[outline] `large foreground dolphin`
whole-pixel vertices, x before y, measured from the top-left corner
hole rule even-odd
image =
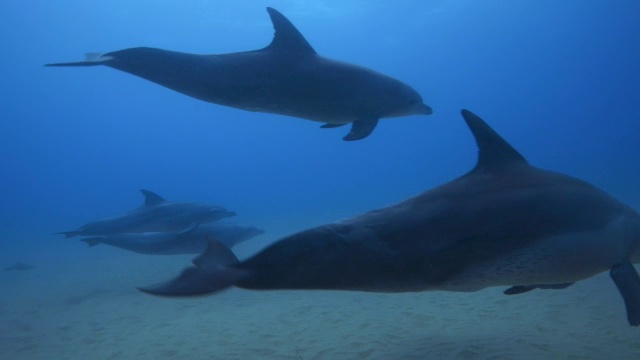
[[[216,55],[197,55],[144,47],[133,48],[102,54],[88,54],[86,61],[80,62],[49,64],[45,66],[81,66],[104,65],[130,73],[189,96],[205,101],[246,110],[287,115],[326,123],[323,128],[330,128],[352,123],[352,128],[344,140],[358,140],[366,137],[373,131],[379,119],[417,114],[432,114],[431,108],[424,104],[420,95],[411,87],[391,77],[362,67],[333,60],[319,56],[302,35],[287,18],[273,8],[267,8],[275,30],[275,35],[270,45],[260,50]]]
[[[514,294],[537,288],[564,288],[575,282],[608,270],[624,299],[630,324],[640,325],[640,279],[632,263],[640,261],[640,217],[637,212],[588,183],[565,175],[533,167],[509,144],[476,115],[463,109],[462,114],[479,147],[478,164],[467,174],[441,186],[394,205],[345,220],[310,229],[282,239],[247,260],[239,262],[232,252],[214,241],[210,241],[209,250],[194,260],[195,267],[188,268],[173,280],[140,290],[156,295],[187,296],[211,293],[233,286],[250,289],[321,289],[387,292],[399,292],[433,290],[473,291],[492,286],[512,286],[505,293]]]
[[[84,236],[93,236],[126,233],[158,232],[169,231],[187,231],[195,228],[199,225],[234,216],[236,213],[214,205],[179,202],[171,202],[150,191],[142,189],[141,191],[145,198],[145,202],[139,207],[124,214],[87,223],[76,230],[57,233],[64,234],[67,238],[79,235]]]
[[[92,247],[101,244],[105,244],[142,254],[157,255],[192,254],[201,254],[207,249],[207,238],[212,237],[230,248],[265,232],[264,230],[249,226],[245,226],[229,223],[214,223],[202,225],[185,232],[162,232],[115,234],[81,239]]]

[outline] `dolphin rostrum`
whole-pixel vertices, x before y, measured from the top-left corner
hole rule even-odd
[[[144,47],[132,48],[101,54],[87,54],[87,60],[80,62],[49,64],[45,66],[82,66],[105,65],[143,78],[194,98],[209,102],[245,110],[286,115],[325,123],[322,128],[332,128],[352,123],[351,131],[343,140],[357,140],[367,137],[377,125],[379,119],[419,114],[432,114],[431,108],[424,104],[420,95],[411,87],[393,78],[366,68],[329,59],[318,55],[304,37],[287,18],[273,8],[267,8],[275,30],[275,35],[270,45],[262,49],[244,52],[212,55],[198,55]]]
[[[81,239],[91,247],[101,244],[105,244],[142,254],[157,255],[192,254],[201,254],[207,249],[207,238],[212,237],[229,248],[264,233],[264,230],[249,226],[243,226],[231,223],[221,223],[204,224],[184,232],[159,232],[115,234]]]
[[[214,205],[181,202],[171,202],[148,190],[141,190],[145,198],[145,202],[139,207],[124,214],[87,223],[76,230],[57,233],[63,234],[68,238],[76,236],[98,236],[125,233],[159,232],[168,231],[187,231],[195,228],[199,225],[234,216],[236,213]]]
[[[450,182],[394,205],[345,220],[306,230],[278,241],[241,263],[230,250],[215,241],[210,241],[208,250],[194,260],[195,267],[186,268],[176,279],[140,290],[153,294],[168,296],[187,296],[213,293],[232,286],[250,289],[319,289],[385,292],[400,292],[434,290],[473,291],[492,286],[512,286],[505,293],[516,294],[536,288],[560,289],[609,269],[626,305],[629,324],[640,325],[640,279],[632,263],[640,261],[640,214],[592,185],[575,178],[530,166],[525,158],[482,120],[471,112],[463,109],[462,114],[479,147],[478,164],[468,173]]]

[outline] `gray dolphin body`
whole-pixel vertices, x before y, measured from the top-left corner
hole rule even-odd
[[[15,264],[4,268],[1,270],[5,272],[10,271],[23,271],[35,269],[35,267],[34,266],[19,262]]]
[[[237,214],[215,205],[180,202],[170,202],[149,190],[141,190],[146,200],[143,205],[133,210],[121,215],[87,223],[76,230],[57,233],[63,234],[67,237],[107,235],[125,233],[161,232],[166,231],[187,231],[201,224],[207,223],[234,216]]]
[[[640,261],[640,217],[637,212],[588,183],[569,176],[533,167],[509,144],[478,117],[463,109],[463,115],[479,147],[479,159],[473,170],[455,180],[389,207],[369,212],[353,218],[306,230],[278,241],[245,261],[239,262],[233,253],[214,241],[210,242],[209,250],[194,260],[195,267],[188,268],[173,280],[140,290],[156,295],[185,296],[211,293],[233,286],[250,289],[320,289],[386,292],[399,292],[432,290],[473,291],[492,286],[512,286],[505,293],[515,294],[538,288],[563,288],[608,269],[626,304],[629,323],[640,325],[640,279],[632,263]]]
[[[264,230],[255,227],[245,226],[229,223],[214,223],[201,225],[194,229],[184,232],[162,232],[117,234],[81,239],[90,246],[105,244],[142,254],[157,255],[192,254],[201,254],[207,249],[207,238],[211,237],[230,248],[254,237],[263,234]]]
[[[323,127],[330,128],[352,123],[352,129],[344,140],[357,140],[368,136],[376,126],[379,119],[417,114],[431,114],[432,110],[422,102],[421,96],[409,86],[391,77],[362,67],[325,58],[318,54],[288,19],[272,8],[267,8],[275,29],[275,35],[270,45],[263,49],[245,52],[211,55],[197,55],[145,47],[133,48],[102,54],[88,54],[86,62],[48,64],[47,66],[81,66],[104,65],[138,76],[194,98],[209,102],[245,110],[286,115],[326,123]]]

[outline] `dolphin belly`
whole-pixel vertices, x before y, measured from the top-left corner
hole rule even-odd
[[[583,280],[610,269],[615,265],[624,261],[634,241],[634,232],[640,231],[632,218],[624,212],[610,221],[606,226],[593,231],[568,233],[543,237],[522,248],[517,249],[491,262],[479,263],[438,286],[438,290],[470,292],[493,286],[556,284],[567,284]],[[610,242],[611,238],[620,239],[627,239],[627,241]]]

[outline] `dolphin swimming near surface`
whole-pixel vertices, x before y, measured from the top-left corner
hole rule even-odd
[[[524,157],[481,119],[466,109],[462,114],[479,147],[478,163],[470,172],[450,182],[391,206],[348,219],[306,230],[278,241],[241,263],[230,250],[213,240],[209,240],[209,248],[175,279],[139,290],[161,296],[191,296],[217,292],[232,286],[249,289],[314,289],[383,292],[406,292],[431,290],[474,291],[493,286],[509,286],[505,294],[516,294],[535,289],[560,289],[608,270],[626,305],[630,325],[640,325],[640,278],[632,263],[640,261],[640,214],[594,186],[573,177],[537,168],[529,164]]]
[[[411,87],[393,78],[366,68],[329,59],[318,55],[304,37],[287,18],[273,8],[267,9],[276,32],[270,45],[260,50],[214,55],[198,55],[145,47],[132,48],[101,54],[87,54],[87,61],[49,64],[45,66],[84,66],[105,65],[138,76],[196,99],[250,111],[271,113],[291,116],[325,123],[322,128],[332,128],[352,123],[351,131],[343,140],[357,140],[367,137],[375,128],[379,119],[421,114],[427,115],[432,113],[431,108],[423,103],[421,96]]]
[[[207,249],[207,238],[212,237],[229,248],[264,233],[264,230],[249,226],[245,226],[229,223],[213,223],[211,224],[204,224],[184,232],[161,232],[137,233],[115,234],[81,239],[91,247],[101,244],[105,244],[142,254],[157,255],[192,254],[201,254]]]
[[[13,265],[4,268],[1,270],[5,272],[10,271],[22,271],[35,269],[35,267],[31,265],[26,264],[19,262],[18,262]]]
[[[87,223],[76,230],[57,233],[63,234],[68,238],[79,235],[84,236],[94,236],[127,233],[160,232],[167,231],[187,231],[191,229],[195,229],[198,225],[216,221],[237,215],[236,213],[217,206],[212,205],[181,202],[171,202],[148,190],[141,190],[145,198],[144,203],[139,207],[124,214]]]

